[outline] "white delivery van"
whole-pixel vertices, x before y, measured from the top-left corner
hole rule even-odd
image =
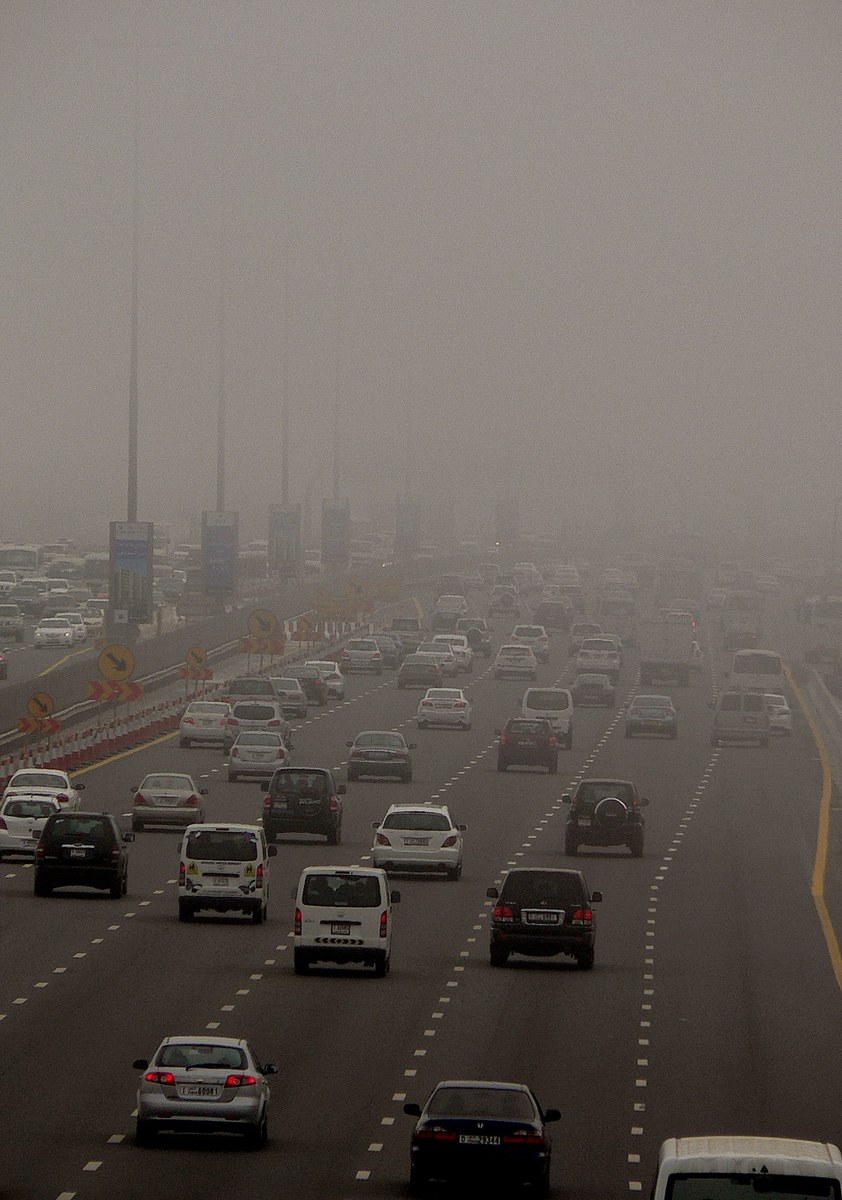
[[[731,667],[727,675],[728,688],[764,693],[783,693],[786,684],[781,657],[777,653],[756,649],[744,649],[736,652],[733,656]]]
[[[267,844],[264,831],[260,826],[228,823],[204,823],[189,825],[185,830],[181,844],[178,883],[179,919],[188,922],[199,909],[209,909],[219,912],[239,910],[251,915],[253,922],[259,924],[266,920],[269,889],[269,858],[277,855],[277,846]]]
[[[390,964],[392,929],[392,905],[400,900],[400,893],[389,889],[387,874],[382,869],[332,866],[311,866],[303,870],[296,890],[294,924],[294,967],[296,974],[306,974],[311,964],[322,961],[344,964],[359,963],[373,966],[376,975],[383,976],[388,972]]]
[[[834,1144],[784,1138],[741,1136],[697,1136],[666,1139],[661,1146],[657,1173],[650,1200],[699,1200],[703,1197],[713,1197],[717,1200],[794,1200],[808,1197],[812,1200],[839,1200],[842,1195],[842,1155]]]

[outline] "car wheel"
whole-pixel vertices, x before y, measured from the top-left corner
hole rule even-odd
[[[340,845],[341,839],[341,828],[338,824],[329,830],[326,836],[326,844],[332,846]]]
[[[266,920],[266,910],[263,904],[261,904],[251,911],[252,922],[255,924],[260,925]]]
[[[638,833],[630,837],[629,846],[632,856],[637,857],[642,857],[644,849],[644,839],[642,833]]]
[[[427,1180],[425,1176],[413,1166],[410,1166],[409,1189],[411,1195],[415,1197],[420,1197],[425,1195],[427,1191]]]
[[[579,953],[576,957],[577,965],[580,970],[591,970],[594,965],[594,949],[591,947]]]
[[[498,772],[506,772],[508,764],[499,759],[498,758],[497,767]]]
[[[385,977],[389,969],[388,957],[386,951],[380,951],[374,961],[374,973],[375,977],[381,978]]]
[[[423,729],[427,727],[427,723],[425,721],[419,720],[418,720],[417,724],[417,728],[419,729]]]
[[[136,1122],[135,1143],[140,1146],[148,1146],[152,1144],[156,1137],[156,1132],[149,1121],[144,1120],[137,1118]]]
[[[228,773],[228,781],[231,782],[237,781],[238,777],[238,773],[230,771]]]
[[[347,781],[349,782],[356,781],[358,777],[356,773],[349,768],[347,771]]]
[[[502,947],[492,945],[490,948],[489,958],[491,967],[502,967],[506,965],[509,955],[509,951]]]
[[[179,743],[180,748],[189,748],[191,745],[190,739],[186,738],[180,738]]]
[[[298,949],[294,949],[293,960],[294,958],[294,973],[297,975],[306,975],[309,973],[310,963],[305,951]]]
[[[251,1126],[246,1130],[245,1137],[246,1143],[253,1149],[259,1149],[266,1145],[268,1138],[268,1124],[266,1110],[259,1123]]]
[[[109,885],[109,896],[113,899],[120,899],[124,894],[124,882],[121,876],[119,877]]]
[[[133,816],[132,818],[131,827],[134,832],[138,832],[143,831],[144,827],[143,822],[139,820]]]
[[[565,837],[565,854],[569,856],[578,856],[578,843],[575,837],[568,832]]]
[[[450,881],[458,881],[461,876],[462,870],[462,864],[460,860],[456,867],[447,870],[447,879]]]
[[[192,906],[187,900],[179,899],[179,920],[182,922],[188,922],[192,921],[194,914],[194,910]]]

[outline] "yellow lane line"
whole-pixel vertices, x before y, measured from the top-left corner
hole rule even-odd
[[[818,751],[822,772],[822,790],[820,802],[815,855],[811,884],[811,892],[838,987],[842,990],[842,957],[837,936],[824,899],[824,889],[827,858],[832,788],[832,775],[825,743],[805,696],[794,680],[788,667],[786,673],[788,681],[797,699],[812,734]]]
[[[47,675],[58,667],[72,658],[93,651],[95,647],[86,647],[69,653],[47,667],[38,674],[39,678]]]
[[[97,762],[69,773],[73,778],[91,771],[110,765],[119,760],[137,753],[176,737],[181,731],[177,729],[156,738],[115,754]]]

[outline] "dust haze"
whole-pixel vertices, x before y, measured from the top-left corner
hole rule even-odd
[[[2,539],[105,536],[107,520],[125,517],[133,158],[137,138],[139,239],[139,518],[171,522],[182,538],[194,533],[199,512],[215,505],[216,410],[222,357],[227,409],[227,498],[248,537],[265,536],[265,506],[280,499],[281,409],[287,343],[291,499],[316,508],[332,486],[334,436],[339,444],[341,489],[357,514],[389,528],[398,491],[420,495],[462,536],[491,533],[495,498],[506,487],[518,496],[524,526],[538,530],[659,524],[767,537],[773,532],[825,537],[839,483],[842,274],[839,269],[842,9],[837,3],[703,2],[388,0],[361,2],[5,0],[0,13],[2,451]]]

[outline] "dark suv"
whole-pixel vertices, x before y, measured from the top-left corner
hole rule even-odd
[[[505,877],[500,891],[493,887],[487,890],[487,896],[497,901],[493,910],[490,934],[490,964],[496,967],[504,966],[512,953],[543,957],[565,954],[575,958],[580,969],[591,969],[594,962],[595,925],[592,905],[602,900],[602,892],[591,893],[582,873],[575,870],[541,867],[512,869]]]
[[[570,805],[565,832],[565,854],[576,855],[581,845],[600,846],[626,845],[635,857],[643,855],[644,839],[644,821],[641,809],[649,804],[649,799],[640,796],[638,789],[633,782],[611,779],[584,779],[578,785],[573,795],[563,794],[562,801]]]
[[[462,617],[457,620],[455,632],[465,635],[471,647],[475,654],[483,654],[485,658],[490,658],[492,651],[492,635],[485,618],[477,617]]]
[[[126,895],[128,856],[125,844],[136,840],[133,832],[122,833],[114,816],[102,813],[62,812],[53,814],[47,819],[35,851],[34,892],[36,896],[49,896],[54,888],[73,885],[109,890],[112,899]]]
[[[546,718],[518,718],[510,718],[503,730],[496,730],[498,741],[497,771],[505,771],[512,765],[545,766],[549,773],[556,773],[558,769],[559,746],[552,727]]]
[[[328,845],[339,845],[341,838],[343,803],[340,797],[346,793],[346,784],[336,784],[332,772],[324,768],[302,768],[284,767],[275,771],[263,802],[263,826],[267,839],[271,844],[280,834],[293,833],[319,834],[325,836]]]
[[[314,703],[324,707],[328,699],[327,684],[319,668],[312,666],[305,665],[286,668],[286,677],[297,679],[309,703]]]

